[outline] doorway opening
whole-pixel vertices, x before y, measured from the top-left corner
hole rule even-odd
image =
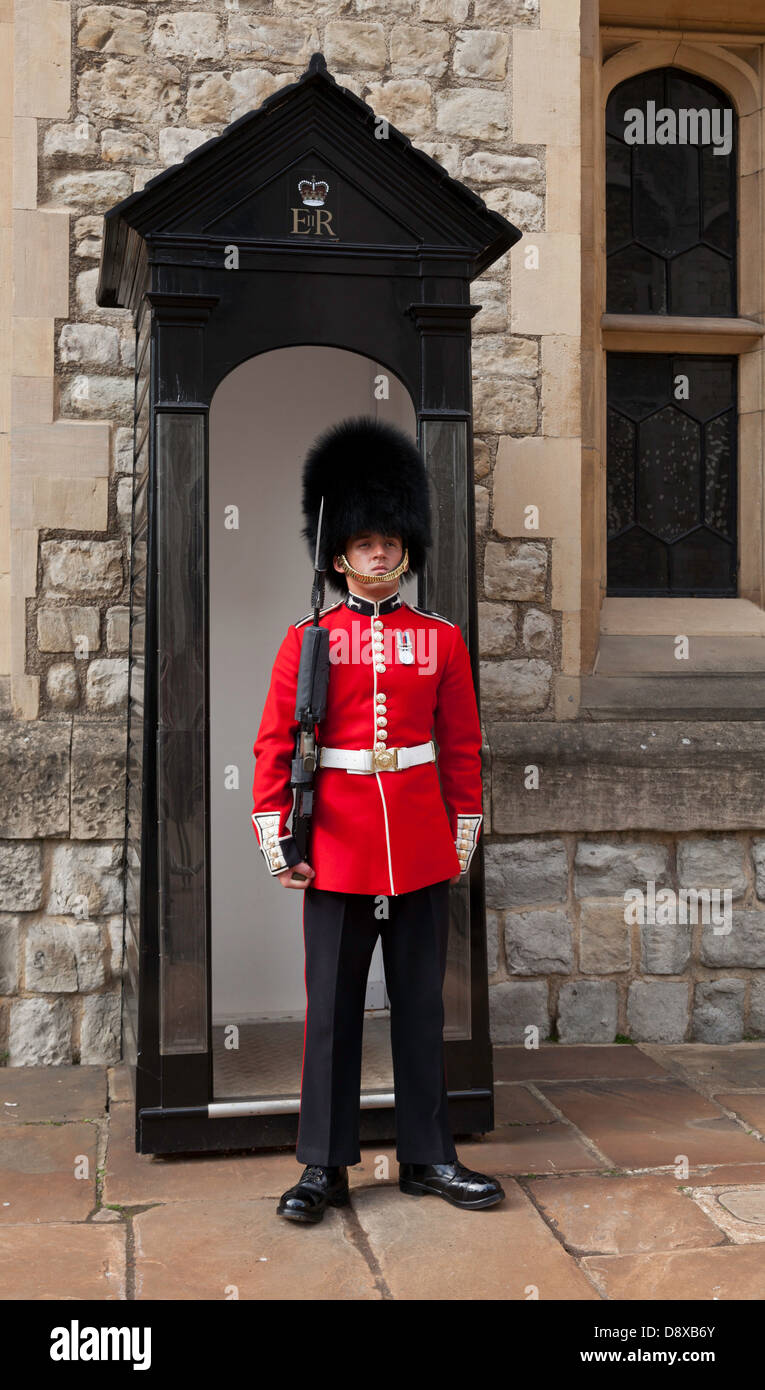
[[[369,414],[398,425],[416,440],[416,413],[407,389],[387,368],[361,354],[333,347],[303,345],[272,350],[246,360],[224,377],[211,401],[209,425],[210,817],[213,1092],[215,1099],[297,1100],[300,1094],[306,1001],[302,921],[303,893],[283,889],[267,872],[251,823],[252,749],[269,685],[273,660],[288,627],[309,613],[312,572],[302,528],[301,481],[303,460],[317,433],[346,415]],[[362,1068],[362,1094],[393,1091],[393,1074],[381,943],[378,938],[368,976]],[[400,585],[403,598],[417,603],[417,582],[405,575]],[[328,590],[324,606],[336,600]]]

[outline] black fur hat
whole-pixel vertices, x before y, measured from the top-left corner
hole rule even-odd
[[[332,558],[344,552],[350,536],[367,529],[400,536],[409,553],[409,571],[417,575],[425,564],[426,549],[431,543],[431,517],[428,479],[423,457],[414,442],[398,426],[367,416],[354,416],[332,425],[316,438],[306,457],[303,470],[303,512],[306,523],[301,534],[307,539],[312,562],[314,557],[320,501],[324,497],[320,562],[325,568],[326,584],[338,593],[347,591],[345,575],[334,570]]]

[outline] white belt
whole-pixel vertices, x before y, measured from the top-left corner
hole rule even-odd
[[[390,747],[382,749],[345,749],[322,746],[319,752],[319,766],[342,768],[350,772],[363,773],[375,773],[379,771],[396,771],[419,764],[436,761],[435,743],[431,740],[426,743],[405,747]]]

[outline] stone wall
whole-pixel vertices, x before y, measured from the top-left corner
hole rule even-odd
[[[749,834],[694,836],[616,834],[584,837],[570,834],[496,840],[485,848],[492,1038],[497,1042],[524,1042],[530,1025],[563,1043],[615,1041],[730,1043],[765,1035],[765,840]],[[639,920],[625,921],[625,890],[638,889],[647,895],[652,882],[657,899],[663,890],[721,890],[708,899],[722,930],[715,932],[715,916],[694,911],[692,897],[683,920],[671,896]]]

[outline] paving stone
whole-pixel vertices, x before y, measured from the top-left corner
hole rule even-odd
[[[0,1119],[13,1122],[39,1120],[73,1120],[79,1118],[98,1118],[105,1113],[107,1091],[104,1066],[61,1065],[57,1066],[25,1066],[0,1068]]]
[[[680,1188],[682,1184],[675,1176],[652,1175],[625,1177],[584,1176],[531,1180],[529,1187],[542,1212],[570,1250],[578,1254],[606,1253],[617,1254],[714,1246],[723,1242],[724,1237],[719,1229]]]
[[[645,1045],[645,1052],[667,1068],[685,1075],[693,1085],[711,1095],[721,1088],[758,1087],[765,1088],[765,1043],[753,1042],[723,1045],[683,1044],[670,1045],[656,1044]]]
[[[765,1092],[760,1093],[744,1092],[717,1092],[714,1099],[722,1106],[735,1112],[744,1122],[748,1126],[757,1130],[765,1135]]]
[[[628,1168],[662,1167],[676,1163],[679,1155],[686,1155],[690,1165],[762,1159],[763,1145],[724,1114],[717,1105],[674,1078],[648,1080],[628,1080],[577,1082],[538,1082],[539,1090],[616,1165]]]
[[[496,1126],[538,1123],[551,1123],[556,1121],[556,1115],[545,1106],[543,1102],[524,1086],[510,1083],[497,1083],[494,1088],[495,1104],[495,1122]]]
[[[192,1202],[175,1202],[143,1212],[134,1217],[136,1299],[229,1299],[235,1287],[239,1300],[377,1300],[383,1297],[370,1266],[353,1239],[353,1218],[339,1209],[329,1209],[321,1223],[319,1240],[311,1239],[317,1232],[277,1216],[274,1199],[228,1200],[208,1198]]]
[[[353,1200],[355,1214],[365,1232],[388,1289],[394,1299],[428,1300],[527,1300],[532,1285],[541,1300],[594,1300],[597,1294],[518,1187],[509,1182],[504,1202],[483,1211],[463,1211],[434,1196],[423,1198],[371,1189],[359,1193]]]
[[[96,1205],[96,1180],[98,1125],[80,1122],[67,1123],[31,1123],[4,1126],[0,1148],[0,1222],[4,1224],[84,1220]]]
[[[765,1161],[760,1164],[726,1164],[708,1167],[694,1167],[682,1185],[686,1187],[703,1187],[711,1185],[722,1185],[734,1183],[745,1184],[765,1183]]]
[[[133,1103],[134,1098],[128,1065],[124,1063],[119,1063],[106,1069],[107,1080],[110,1103],[129,1102]]]
[[[581,1264],[609,1300],[672,1301],[761,1301],[765,1296],[765,1263],[761,1245],[728,1246],[702,1250],[666,1252],[638,1255],[586,1257]]]
[[[87,1223],[77,1224],[61,1222],[41,1225],[22,1224],[0,1229],[0,1298],[18,1300],[65,1300],[73,1302],[91,1299],[102,1301],[126,1299],[125,1279],[126,1263],[125,1246],[127,1228]]]
[[[641,1077],[664,1076],[667,1069],[640,1048],[623,1044],[566,1045],[548,1044],[535,1049],[512,1045],[495,1045],[493,1051],[495,1080],[519,1082],[526,1080],[576,1078]]]
[[[480,1138],[454,1136],[459,1160],[466,1166],[487,1174],[539,1174],[598,1170],[600,1164],[571,1126],[555,1118],[550,1122],[509,1127],[503,1126]]]
[[[296,1180],[303,1168],[296,1163],[294,1151],[243,1151],[239,1153],[182,1155],[168,1158],[135,1152],[134,1123],[134,1106],[131,1102],[112,1105],[110,1113],[107,1160],[103,1194],[103,1204],[138,1205],[151,1201],[175,1202],[192,1199],[208,1199],[216,1195],[230,1199],[240,1196],[250,1198],[277,1197]]]

